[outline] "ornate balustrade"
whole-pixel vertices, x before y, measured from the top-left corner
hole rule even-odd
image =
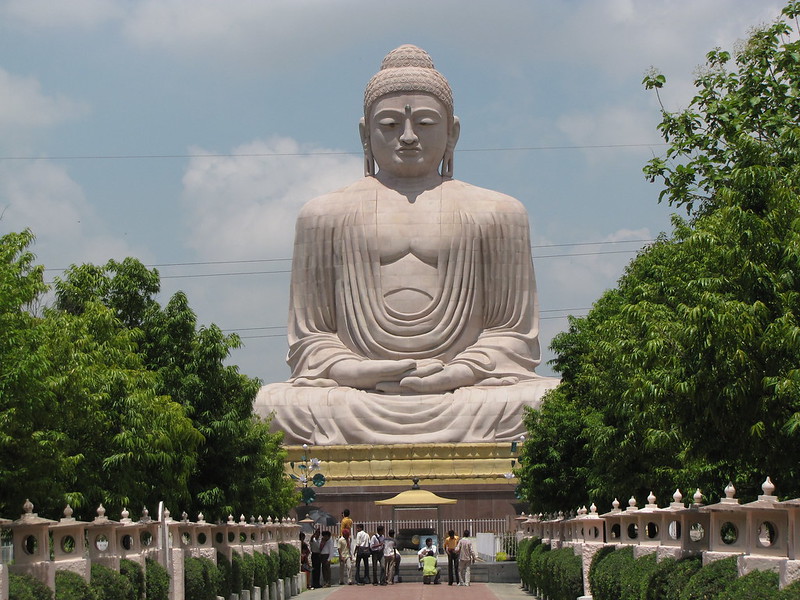
[[[725,497],[715,504],[704,505],[701,490],[695,492],[692,503],[685,505],[680,490],[676,490],[670,505],[659,508],[652,493],[648,496],[646,506],[639,508],[635,498],[631,497],[626,508],[621,510],[619,500],[614,500],[610,512],[598,514],[596,506],[582,507],[573,516],[557,515],[548,517],[541,514],[516,519],[518,537],[536,537],[555,548],[572,547],[577,555],[582,556],[584,577],[584,598],[592,598],[587,575],[594,553],[606,546],[634,546],[634,557],[655,552],[658,560],[668,557],[680,558],[700,554],[704,564],[731,556],[737,556],[739,574],[743,575],[754,569],[771,570],[779,573],[782,587],[800,578],[800,498],[781,502],[774,494],[775,487],[768,476],[762,487],[763,492],[756,501],[742,504],[735,497],[736,489],[730,483],[725,490]]]
[[[16,520],[0,519],[0,529],[10,529],[13,542],[13,564],[0,564],[0,600],[8,599],[8,572],[30,574],[54,589],[56,570],[67,570],[75,572],[89,581],[92,564],[100,564],[118,571],[122,558],[144,565],[147,558],[155,560],[165,567],[170,575],[170,599],[183,599],[183,557],[204,557],[216,562],[217,552],[231,560],[233,553],[245,554],[277,552],[279,543],[289,543],[299,548],[299,525],[294,519],[251,517],[248,521],[243,514],[236,520],[230,514],[226,523],[211,524],[205,521],[202,512],[193,523],[184,512],[180,520],[174,520],[165,507],[159,519],[152,519],[145,507],[138,521],[131,520],[129,511],[123,510],[119,522],[108,518],[102,504],[97,510],[97,517],[87,522],[74,519],[71,507],[67,506],[60,522],[43,518],[33,512],[33,504],[26,500],[21,517]]]

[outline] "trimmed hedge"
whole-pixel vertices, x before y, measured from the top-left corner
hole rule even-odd
[[[96,600],[120,600],[132,598],[133,588],[128,578],[113,570],[99,564],[95,564],[91,566],[91,574],[90,587],[95,596]]]
[[[216,565],[210,559],[204,558],[186,557],[184,563],[185,600],[216,600],[217,594],[219,571]]]
[[[267,556],[260,552],[256,551],[253,555],[253,583],[254,587],[258,587],[264,590],[268,589],[269,583],[269,565]]]
[[[147,558],[145,562],[145,584],[147,600],[168,600],[169,590],[169,575],[164,567],[151,558]]]
[[[129,580],[132,589],[131,591],[130,600],[143,600],[145,595],[145,577],[144,572],[140,564],[127,559],[120,559],[120,574],[124,576]]]
[[[715,599],[737,576],[736,555],[706,565],[697,571],[690,579],[681,595],[679,600],[704,600]]]
[[[531,554],[536,547],[541,544],[540,538],[525,538],[519,542],[517,550],[517,561],[520,577],[522,581],[527,589],[533,589],[531,574]]]
[[[243,587],[243,560],[240,554],[235,551],[232,551],[231,565],[230,588],[231,592],[234,593],[239,594]]]
[[[9,600],[53,600],[53,595],[51,590],[43,583],[37,579],[27,574],[20,575],[9,572]]]
[[[778,592],[775,596],[775,600],[800,600],[800,581],[795,581]]]
[[[632,567],[623,571],[620,575],[620,600],[641,600],[646,591],[646,586],[649,578],[656,568],[656,554],[653,552],[641,556],[634,560]]]
[[[580,557],[576,556],[572,548],[564,548],[547,552],[542,555],[542,565],[543,575],[542,588],[547,598],[551,600],[574,600],[583,594],[582,562]]]
[[[720,594],[716,596],[716,600],[772,600],[776,597],[778,592],[779,578],[778,574],[771,571],[761,571],[755,570],[730,582]]]
[[[55,576],[55,600],[96,600],[88,584],[82,576],[74,572],[65,570],[57,570]]]
[[[254,586],[255,561],[252,554],[243,553],[242,558],[242,567],[241,571],[242,583],[242,590],[251,590]]]
[[[279,543],[279,577],[283,579],[290,578],[300,572],[300,551],[293,545],[286,543]]]
[[[231,579],[231,563],[225,555],[218,552],[217,555],[217,567],[219,572],[219,576],[217,580],[217,584],[216,595],[221,596],[224,598],[229,598],[232,592]]]
[[[689,579],[701,568],[702,564],[700,557],[690,557],[679,561],[673,558],[667,558],[658,563],[645,582],[645,592],[641,600],[680,600],[680,595],[688,583]]]
[[[593,600],[621,600],[621,576],[623,572],[633,568],[634,561],[633,556],[633,549],[630,545],[615,550],[601,557],[597,562],[593,561],[592,567],[593,571],[590,571],[590,582]]]

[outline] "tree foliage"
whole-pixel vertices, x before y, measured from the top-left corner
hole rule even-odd
[[[252,415],[252,401],[260,384],[224,363],[239,338],[225,335],[215,326],[198,328],[186,296],[179,292],[162,308],[155,298],[160,286],[159,275],[132,258],[95,265],[73,266],[55,283],[55,306],[31,310],[48,288],[30,250],[33,235],[28,231],[0,237],[0,384],[0,512],[13,515],[29,496],[40,513],[57,517],[68,502],[78,515],[90,516],[101,502],[111,512],[155,506],[161,499],[175,511],[204,512],[208,518],[224,517],[233,511],[282,517],[295,502],[292,484],[283,474],[283,453],[279,435],[269,434],[268,425]]]
[[[800,4],[791,2],[779,22],[754,32],[734,55],[715,49],[696,82],[698,91],[689,108],[678,113],[664,112],[660,129],[669,146],[666,159],[653,159],[645,171],[665,184],[661,197],[690,210],[690,219],[673,217],[673,231],[642,251],[627,268],[616,289],[604,293],[587,316],[571,320],[569,330],[554,339],[555,368],[563,374],[562,384],[547,397],[539,415],[527,415],[530,434],[522,453],[523,490],[536,511],[577,506],[592,500],[605,507],[615,497],[646,496],[651,489],[663,500],[678,486],[686,493],[699,487],[713,500],[731,479],[744,498],[753,498],[765,476],[772,474],[786,496],[800,495],[799,459],[800,409],[800,175],[799,144],[800,47],[794,20]],[[659,90],[666,78],[653,73],[644,82]]]

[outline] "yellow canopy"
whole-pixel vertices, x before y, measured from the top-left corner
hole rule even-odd
[[[441,497],[430,491],[421,489],[411,489],[399,493],[391,498],[375,501],[375,505],[381,505],[399,507],[437,507],[440,505],[453,504],[457,503],[457,499],[453,499]]]

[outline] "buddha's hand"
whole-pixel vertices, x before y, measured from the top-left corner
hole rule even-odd
[[[417,362],[412,359],[394,360],[368,360],[344,359],[331,366],[329,374],[339,385],[366,390],[377,389],[380,382],[398,382],[415,368]]]
[[[476,374],[465,364],[450,364],[429,375],[421,376],[415,373],[400,379],[400,388],[404,391],[411,391],[419,393],[438,393],[451,391],[461,387],[474,385],[477,381]]]

